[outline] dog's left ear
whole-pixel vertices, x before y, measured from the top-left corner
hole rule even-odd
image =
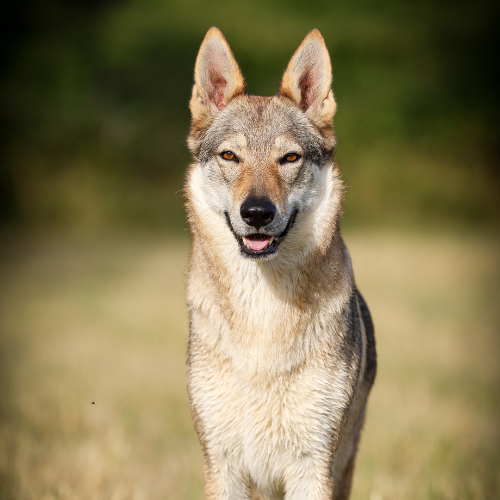
[[[193,87],[190,108],[194,122],[212,117],[218,112],[226,107],[230,100],[236,96],[244,93],[245,89],[244,79],[230,47],[222,33],[218,28],[212,26],[207,33],[200,47],[196,62],[194,75],[195,83]]]
[[[332,74],[330,58],[325,42],[319,30],[314,28],[304,39],[293,55],[284,73],[280,86],[279,95],[285,96],[292,100],[306,115],[312,121],[320,127],[330,125],[336,110],[336,104],[331,87],[332,79]]]

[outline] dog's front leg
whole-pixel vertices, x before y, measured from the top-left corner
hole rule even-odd
[[[292,468],[288,472],[285,486],[286,494],[285,496],[286,500],[331,500],[333,493],[333,484],[328,469],[327,460],[323,461],[314,460],[311,458],[302,458],[296,462]]]
[[[213,459],[206,457],[204,467],[205,495],[206,500],[250,500],[251,496],[251,488],[248,479],[239,471],[234,468],[226,457],[220,457]]]

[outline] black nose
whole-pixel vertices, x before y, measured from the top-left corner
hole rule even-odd
[[[261,198],[255,198],[249,197],[242,203],[240,210],[240,214],[243,220],[249,225],[257,228],[258,229],[271,223],[275,217],[276,209],[272,202],[270,200]]]

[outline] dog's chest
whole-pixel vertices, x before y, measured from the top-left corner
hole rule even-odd
[[[189,356],[189,389],[192,405],[201,425],[200,431],[212,454],[222,457],[231,456],[231,462],[236,463],[251,476],[273,486],[300,457],[329,457],[334,429],[339,428],[341,413],[348,403],[348,369],[338,358],[335,343],[342,333],[342,296],[331,297],[327,306],[314,312],[298,308],[271,290],[263,279],[250,281],[248,275],[246,281],[236,279],[227,302],[231,315],[220,306],[215,294],[191,295],[191,344]]]
[[[194,359],[191,368],[190,390],[192,401],[203,425],[212,453],[221,456],[229,456],[254,478],[266,478],[270,484],[277,480],[300,456],[324,456],[331,445],[332,429],[338,427],[341,408],[345,406],[345,374],[340,367],[335,367],[329,362],[317,364],[312,367],[305,366],[294,371],[269,376],[254,374],[236,368],[229,362],[207,366],[206,358],[198,364]]]

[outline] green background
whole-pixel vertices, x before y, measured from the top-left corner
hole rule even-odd
[[[210,25],[217,25],[226,36],[246,77],[248,93],[274,95],[286,64],[303,37],[314,27],[321,29],[331,54],[338,111],[335,121],[338,138],[338,156],[347,186],[346,225],[490,227],[498,221],[499,208],[498,195],[498,45],[495,33],[499,9],[494,2],[433,1],[318,1],[273,0],[238,1],[94,0],[26,0],[9,4],[4,10],[1,50],[1,127],[0,213],[3,224],[98,228],[130,226],[169,229],[186,227],[182,204],[183,175],[190,158],[185,143],[190,121],[188,109],[194,62],[199,45]]]

